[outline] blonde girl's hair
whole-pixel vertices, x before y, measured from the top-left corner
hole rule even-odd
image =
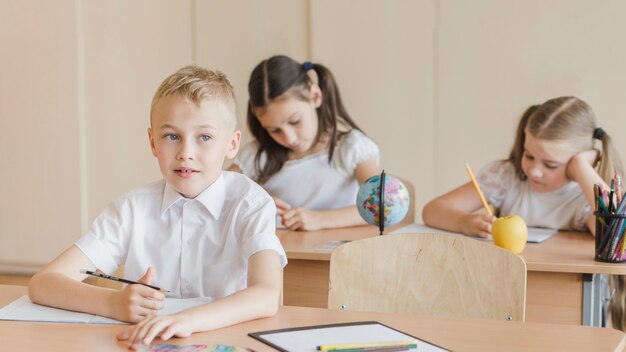
[[[165,78],[156,91],[152,100],[150,116],[152,117],[153,110],[157,102],[162,98],[173,95],[178,94],[198,105],[205,100],[221,100],[235,115],[235,99],[234,88],[224,73],[220,71],[207,69],[194,65],[190,65],[182,68],[166,78]]]
[[[521,162],[524,152],[525,135],[529,134],[538,139],[567,141],[571,142],[576,150],[580,152],[593,149],[595,139],[599,140],[602,145],[601,156],[597,167],[597,172],[605,182],[609,183],[615,173],[623,174],[622,162],[610,136],[599,128],[594,112],[588,104],[582,100],[575,97],[567,96],[551,99],[539,105],[532,105],[524,113],[519,122],[513,146],[508,159],[514,165],[517,175],[521,180],[525,180],[526,176],[521,167]]]
[[[602,142],[601,157],[596,168],[599,175],[608,184],[615,173],[623,175],[622,162],[610,136],[599,127],[594,113],[589,105],[582,100],[575,97],[567,96],[551,99],[540,105],[532,105],[523,113],[518,126],[514,143],[508,159],[514,166],[520,179],[525,180],[527,176],[522,172],[521,161],[523,156],[525,138],[528,133],[538,139],[551,140],[564,140],[572,142],[574,147],[579,151],[589,150],[593,148],[594,138]],[[626,327],[626,281],[624,275],[611,275],[609,279],[609,286],[614,293],[610,304],[611,320],[614,328],[622,330]]]

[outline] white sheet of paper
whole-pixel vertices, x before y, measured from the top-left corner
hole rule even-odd
[[[347,344],[358,343],[370,343],[390,341],[416,340],[418,348],[410,351],[431,352],[441,352],[447,350],[424,341],[418,340],[411,336],[378,323],[368,323],[364,322],[364,324],[323,327],[308,327],[301,330],[299,329],[264,334],[260,332],[259,336],[266,340],[280,347],[284,350],[291,351],[314,352],[319,345]]]
[[[39,305],[31,302],[28,296],[24,295],[11,303],[0,309],[0,320],[10,320],[33,321],[49,322],[72,323],[109,324],[123,324],[125,323],[113,319],[91,314],[71,311]],[[166,298],[164,308],[157,313],[160,315],[166,315],[175,313],[192,307],[210,302],[212,298],[196,298],[184,299]]]
[[[390,232],[390,234],[422,233],[458,234],[460,233],[456,233],[434,228],[421,224],[414,223],[403,227],[394,231]],[[550,237],[558,232],[558,230],[545,228],[529,227],[528,230],[528,237],[527,242],[534,243],[538,243],[543,241]],[[491,240],[490,236],[486,239]]]

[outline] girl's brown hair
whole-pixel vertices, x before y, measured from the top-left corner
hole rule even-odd
[[[260,62],[252,71],[248,85],[249,100],[247,116],[247,125],[260,146],[255,157],[255,167],[258,177],[257,182],[263,184],[273,175],[277,173],[288,159],[288,149],[278,144],[260,124],[255,112],[263,109],[270,103],[278,99],[286,97],[309,101],[310,97],[310,88],[313,82],[307,73],[311,68],[316,74],[323,99],[321,105],[317,108],[318,122],[318,130],[314,145],[318,143],[322,137],[329,137],[329,163],[332,159],[336,143],[344,132],[340,128],[361,130],[351,118],[343,105],[340,93],[332,74],[324,65],[308,63],[301,64],[286,56],[279,55]],[[262,168],[260,160],[264,152],[267,160]]]

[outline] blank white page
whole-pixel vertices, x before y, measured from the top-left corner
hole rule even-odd
[[[124,324],[126,323],[109,318],[86,313],[77,312],[35,304],[31,302],[26,294],[1,309],[0,310],[0,320],[10,320],[33,321],[49,322],[72,323],[111,324]],[[198,298],[182,299],[166,298],[164,308],[157,313],[163,315],[171,314],[202,304],[210,302],[212,298]]]
[[[317,350],[317,346],[325,345],[383,342],[413,340],[417,342],[417,349],[407,350],[409,351],[432,352],[440,352],[448,350],[419,339],[379,323],[375,322],[359,322],[346,324],[326,325],[252,333],[252,336],[264,342],[273,344],[285,351],[291,351],[312,352]]]

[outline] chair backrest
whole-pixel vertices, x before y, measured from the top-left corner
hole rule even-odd
[[[373,237],[344,244],[336,248],[331,255],[330,270],[329,308],[362,311],[413,313],[441,316],[523,321],[525,312],[526,282],[526,265],[521,257],[488,243],[460,235],[426,234],[399,234]]]

